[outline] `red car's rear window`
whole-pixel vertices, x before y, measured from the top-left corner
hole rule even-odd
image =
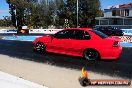
[[[109,37],[105,34],[99,31],[95,30],[90,30],[97,35],[102,38],[106,38]]]

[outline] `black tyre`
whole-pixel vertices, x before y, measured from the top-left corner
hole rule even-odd
[[[90,49],[86,49],[84,52],[84,53],[83,57],[88,60],[95,60],[99,59],[99,54],[96,50]]]
[[[39,42],[37,43],[36,44],[36,51],[39,53],[45,53],[46,52],[46,48],[44,44]]]
[[[91,83],[90,79],[89,79],[85,77],[81,78],[80,77],[79,81],[82,86],[85,87],[91,84]]]

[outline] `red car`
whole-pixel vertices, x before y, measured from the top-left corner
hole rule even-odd
[[[97,31],[98,30],[93,30],[89,28],[68,28],[61,31],[60,31],[53,35],[49,35],[41,37],[35,39],[34,43],[34,47],[35,51],[42,53],[49,52],[57,53],[62,54],[76,56],[83,57],[88,60],[106,59],[115,59],[119,58],[120,54],[122,50],[122,47],[120,45],[120,40],[116,38],[111,38],[101,32]]]

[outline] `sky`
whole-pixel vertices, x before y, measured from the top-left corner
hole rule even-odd
[[[6,2],[6,0],[0,0],[0,19],[4,17],[2,16],[10,16],[9,11],[9,6]]]
[[[107,9],[108,6],[118,5],[121,4],[125,4],[132,3],[132,0],[100,0],[101,4],[101,8],[103,9]],[[2,16],[10,16],[9,11],[9,6],[6,2],[6,0],[0,0],[0,19],[4,17]]]

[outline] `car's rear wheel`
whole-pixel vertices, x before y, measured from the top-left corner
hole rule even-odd
[[[99,54],[96,50],[92,49],[86,49],[84,52],[83,57],[88,60],[98,60],[99,58]]]
[[[46,48],[44,44],[40,42],[39,42],[37,43],[36,44],[36,51],[40,53],[45,53],[46,52]]]

